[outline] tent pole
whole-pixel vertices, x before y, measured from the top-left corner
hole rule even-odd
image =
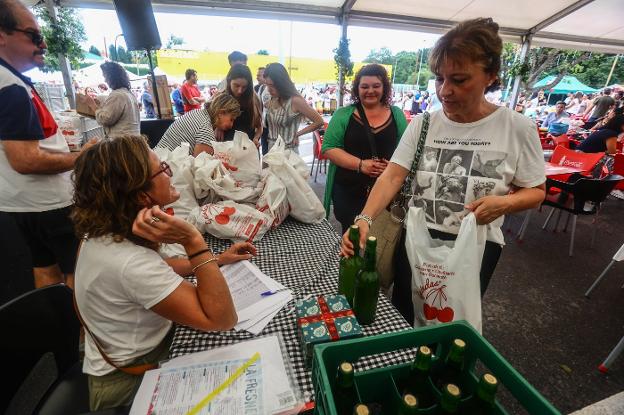
[[[608,86],[615,68],[619,57],[619,55],[616,55],[613,62],[610,72],[605,83],[605,87],[607,87]]]
[[[531,45],[532,34],[528,34],[524,36],[518,61],[520,63],[524,63],[526,62]],[[513,111],[517,102],[520,90],[521,79],[520,75],[517,75],[514,80],[510,99],[509,106]]]
[[[340,67],[338,75],[338,107],[343,107],[344,103],[344,93],[343,93],[345,82],[345,68]],[[348,20],[346,15],[342,17],[341,30],[341,42],[347,42],[347,34]]]
[[[67,98],[68,98],[70,108],[75,110],[76,106],[75,93],[73,86],[71,67],[68,58],[63,54],[59,52],[58,58],[62,74]],[[54,0],[45,0],[45,5],[50,16],[52,21],[56,24],[58,22],[58,18],[57,11],[55,5]]]

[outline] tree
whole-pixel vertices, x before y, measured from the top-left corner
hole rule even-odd
[[[91,53],[98,56],[101,56],[101,53],[97,47],[93,45],[91,45],[89,49],[89,53]]]
[[[83,51],[81,45],[86,39],[84,27],[76,9],[57,6],[57,12],[58,24],[54,23],[45,5],[40,5],[35,8],[35,13],[42,23],[41,30],[48,46],[48,52],[45,56],[44,71],[56,71],[60,70],[60,66],[58,58],[58,54],[63,54],[69,59],[70,63],[73,68],[79,68],[80,63],[83,59]]]
[[[584,52],[541,47],[530,49],[526,63],[521,63],[517,62],[513,64],[510,73],[513,75],[520,75],[523,89],[530,93],[535,92],[540,89],[549,90],[558,84],[562,78],[566,75],[581,62],[591,56],[591,52]],[[549,75],[554,75],[555,77],[552,82],[542,87],[534,87],[535,83],[540,79]]]
[[[118,57],[117,50],[115,50],[115,46],[112,44],[109,45],[108,57],[113,61],[118,61]]]
[[[581,62],[571,69],[570,73],[576,77],[582,82],[590,86],[597,88],[604,87],[607,81],[609,73],[613,65],[616,55],[593,53],[589,58]],[[608,84],[620,84],[624,83],[624,63],[621,55]]]
[[[382,49],[377,50],[373,49],[369,54],[362,62],[369,63],[376,63],[383,64],[394,65],[395,61],[394,56],[389,48],[385,47],[380,48]]]
[[[337,77],[339,78],[341,71],[344,78],[349,77],[353,75],[353,70],[354,64],[351,60],[351,57],[349,47],[349,40],[341,37],[339,41],[338,47],[333,50]]]
[[[174,48],[172,47],[178,45],[182,45],[185,43],[183,38],[182,37],[178,37],[172,34],[170,34],[166,44],[166,48],[169,49]]]
[[[257,55],[268,56],[269,54],[269,52],[268,51],[264,49],[261,49],[257,51]]]

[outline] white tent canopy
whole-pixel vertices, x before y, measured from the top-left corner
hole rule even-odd
[[[532,34],[532,45],[595,51],[607,53],[624,53],[624,2],[620,0],[445,0],[267,0],[260,1],[247,0],[152,0],[155,11],[250,17],[261,18],[275,18],[332,23],[340,23],[346,16],[349,25],[390,28],[433,33],[442,33],[458,21],[478,17],[492,17],[501,27],[501,34],[507,40],[520,43],[526,35]],[[62,5],[82,7],[113,8],[113,0],[61,0]]]

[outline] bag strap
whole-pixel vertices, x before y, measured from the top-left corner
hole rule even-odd
[[[421,157],[428,132],[430,117],[430,112],[423,112],[423,118],[422,125],[418,142],[415,155],[407,178],[404,183],[401,189],[400,194],[402,199],[401,204],[404,206],[408,199],[408,196],[411,190],[411,186],[414,179],[416,175],[418,167]]]
[[[143,375],[146,371],[154,369],[158,367],[155,363],[142,364],[128,367],[121,367],[113,362],[110,358],[104,351],[99,341],[88,328],[79,311],[76,300],[75,289],[73,291],[73,303],[78,319],[86,331],[92,339],[103,358],[108,364],[121,371],[127,374],[138,376]],[[79,246],[75,264],[77,264],[78,255],[80,252],[84,239],[82,239]]]
[[[363,107],[361,103],[358,103],[356,108],[364,126],[366,133],[371,149],[373,159],[378,159],[378,155],[376,145],[372,131],[370,125],[368,121]]]

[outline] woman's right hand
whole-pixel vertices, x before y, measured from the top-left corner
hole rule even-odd
[[[367,159],[362,161],[362,165],[360,171],[365,174],[371,177],[377,177],[383,173],[388,164],[388,162],[384,160],[380,159]]]
[[[191,224],[177,217],[169,215],[162,210],[157,206],[152,206],[154,207],[141,209],[137,215],[133,224],[132,230],[135,235],[154,242],[163,243],[178,243],[182,245],[186,248],[191,245],[198,244],[205,244],[201,233]]]
[[[340,256],[351,257],[354,253],[353,245],[349,238],[349,229],[343,234],[340,252]],[[369,230],[369,226],[367,222],[363,220],[359,220],[354,224],[358,226],[360,235],[359,246],[360,244],[360,249],[363,249]]]

